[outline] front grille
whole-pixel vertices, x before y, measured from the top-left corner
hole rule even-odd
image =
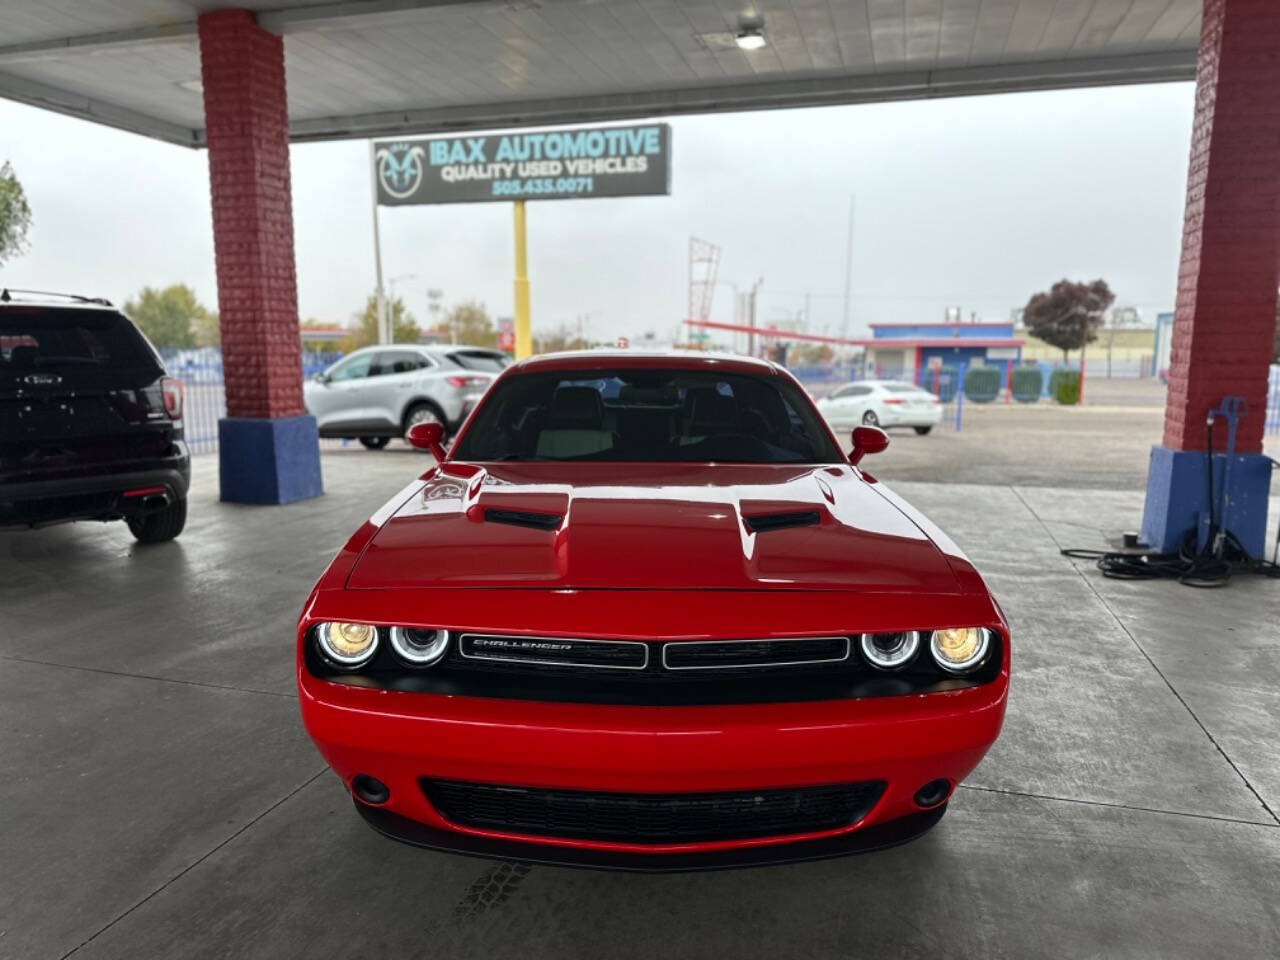
[[[848,659],[851,647],[849,637],[815,637],[774,640],[700,641],[689,641],[664,644],[662,649],[663,665],[667,670],[713,670],[758,667],[780,667],[822,663],[836,663]]]
[[[852,826],[866,816],[882,794],[885,784],[879,781],[741,792],[676,794],[626,794],[532,788],[425,779],[420,782],[425,795],[442,817],[458,826],[534,836],[654,845],[735,840],[826,831]]]
[[[945,675],[923,648],[909,664],[892,671],[875,670],[858,652],[855,639],[845,636],[718,640],[610,640],[452,631],[446,656],[429,669],[407,669],[384,642],[370,663],[356,672],[333,667],[318,653],[313,635],[306,646],[307,667],[312,674],[333,682],[407,692],[551,702],[643,706],[686,706],[797,702],[914,695],[965,689],[990,682],[999,675],[1002,659],[998,634],[985,663],[970,676]]]

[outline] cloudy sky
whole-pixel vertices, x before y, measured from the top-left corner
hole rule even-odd
[[[837,334],[842,324],[849,197],[856,196],[850,332],[864,331],[867,323],[938,319],[948,305],[1002,320],[1031,293],[1059,279],[1107,279],[1121,304],[1137,306],[1148,319],[1173,303],[1193,101],[1191,83],[673,119],[673,188],[671,197],[540,202],[528,205],[534,330],[584,321],[593,337],[673,335],[686,311],[688,237],[695,234],[723,248],[712,318],[733,320],[733,290],[763,278],[758,311],[762,324],[796,317],[809,304],[809,329]],[[208,305],[216,304],[206,156],[194,151],[0,100],[0,160],[10,159],[27,191],[34,215],[30,253],[0,268],[0,284],[101,294],[120,302],[143,286],[188,282]],[[345,324],[374,283],[367,141],[294,145],[292,163],[301,315]],[[384,209],[381,214],[385,274],[421,320],[428,286],[442,289],[446,304],[476,297],[496,316],[511,313],[513,260],[509,203]]]

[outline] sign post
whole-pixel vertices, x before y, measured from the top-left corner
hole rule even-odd
[[[371,205],[373,226],[376,281],[375,291],[377,338],[379,344],[387,344],[392,340],[386,300],[384,291],[380,244],[379,218],[378,214],[379,186],[378,166],[374,143],[370,141],[370,152],[372,183]]]
[[[558,130],[524,131],[506,134],[375,141],[371,145],[374,185],[375,265],[377,269],[380,337],[386,314],[377,228],[377,206],[502,201],[513,201],[515,242],[515,356],[521,360],[532,352],[529,281],[528,277],[525,200],[666,195],[670,193],[670,127],[665,123]]]
[[[513,202],[514,214],[515,257],[514,305],[515,359],[520,361],[532,355],[532,344],[530,310],[530,291],[527,273],[525,200],[520,199]]]

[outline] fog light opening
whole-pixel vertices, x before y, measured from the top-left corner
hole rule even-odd
[[[922,808],[936,807],[947,799],[951,789],[951,782],[943,777],[928,782],[917,791],[914,797],[915,804]]]
[[[372,805],[383,805],[389,800],[390,792],[388,787],[378,779],[366,774],[360,774],[353,778],[351,788],[355,796],[364,803]]]

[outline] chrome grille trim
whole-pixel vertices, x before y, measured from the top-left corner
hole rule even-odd
[[[662,651],[662,668],[671,671],[705,671],[755,669],[791,666],[804,666],[828,663],[839,663],[849,661],[853,644],[848,636],[812,636],[810,637],[769,638],[705,641],[680,641],[664,643]],[[810,642],[816,640],[837,640],[843,642],[843,652],[839,657],[816,658],[796,660],[771,660],[767,662],[685,666],[673,666],[668,661],[668,650],[673,647],[688,648],[706,646],[723,646],[739,643],[763,643],[780,644]]]
[[[501,634],[464,633],[459,638],[457,649],[460,655],[467,659],[488,662],[524,663],[545,666],[574,667],[588,669],[635,671],[645,671],[649,665],[649,645],[645,642],[604,640],[584,638],[528,636]],[[468,651],[468,640],[510,641],[515,643],[546,644],[597,644],[615,647],[639,648],[643,658],[639,665],[626,665],[591,663],[545,656],[540,657],[533,653],[526,655],[511,654],[501,655],[478,654]]]

